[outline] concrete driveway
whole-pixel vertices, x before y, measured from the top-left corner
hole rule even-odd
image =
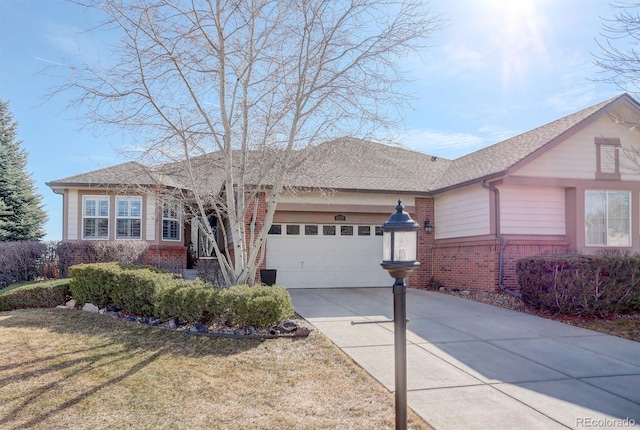
[[[534,429],[627,428],[640,427],[640,343],[460,298],[429,291],[408,289],[407,300],[407,341],[408,401],[411,408],[438,430],[466,429]],[[296,310],[390,391],[394,389],[393,323],[351,325],[352,321],[393,319],[393,296],[390,288],[314,289],[289,289]]]

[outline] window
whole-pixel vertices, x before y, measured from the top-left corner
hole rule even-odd
[[[268,234],[273,235],[281,235],[281,225],[279,224],[272,224],[268,232]]]
[[[595,138],[596,150],[596,162],[597,164],[596,179],[611,179],[618,180],[621,178],[620,173],[620,162],[619,155],[621,146],[619,138]]]
[[[289,235],[300,235],[300,225],[287,225],[286,228],[286,234]]]
[[[369,226],[358,226],[358,236],[370,236],[371,234],[371,227]]]
[[[318,225],[305,225],[305,235],[308,236],[313,236],[318,235]]]
[[[179,202],[173,201],[163,201],[162,220],[162,236],[163,240],[172,241],[179,241],[181,237],[180,232],[180,206]]]
[[[630,203],[631,197],[629,191],[585,191],[585,243],[589,246],[618,246],[627,247],[631,245],[630,215]]]
[[[375,226],[375,236],[383,236],[382,226]]]
[[[83,217],[82,223],[83,239],[100,239],[105,240],[109,238],[109,196],[84,196],[82,213]]]
[[[353,226],[350,226],[344,225],[340,227],[341,236],[353,236]]]
[[[323,235],[326,236],[335,236],[336,234],[336,226],[332,225],[324,225],[323,228]]]
[[[116,197],[116,239],[141,239],[142,200],[142,197]]]

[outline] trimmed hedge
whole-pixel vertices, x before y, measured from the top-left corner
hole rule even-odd
[[[175,318],[182,322],[206,322],[218,317],[234,325],[264,327],[287,319],[294,313],[289,293],[283,287],[249,286],[243,285],[221,290],[199,280],[187,281],[176,275],[148,267],[129,265],[118,263],[97,263],[72,266],[70,270],[72,276],[71,291],[74,298],[80,304],[90,302],[100,307],[105,307],[113,304],[132,314],[143,316],[157,316],[163,321]]]
[[[284,287],[258,285],[254,286],[238,285],[220,291],[220,302],[223,317],[233,325],[263,327],[276,322],[285,320],[292,316],[294,311],[290,296]]]
[[[632,313],[640,311],[640,256],[608,255],[555,255],[553,256],[531,257],[518,260],[516,265],[520,289],[524,302],[536,308],[555,313],[583,315],[602,315],[618,313]]]
[[[54,307],[65,303],[70,297],[70,279],[59,279],[54,280],[23,285],[14,288],[10,287],[0,292],[0,311],[6,311],[23,308],[41,308]]]
[[[164,288],[159,291],[155,301],[155,313],[162,321],[175,318],[180,321],[193,322],[205,322],[210,320],[220,314],[219,295],[217,290],[212,286],[199,281],[177,280],[172,286]]]
[[[120,276],[123,271],[119,263],[97,263],[95,264],[82,264],[70,267],[69,272],[72,279],[70,285],[71,292],[74,299],[80,304],[91,303],[99,307],[105,307],[114,303],[113,295]]]

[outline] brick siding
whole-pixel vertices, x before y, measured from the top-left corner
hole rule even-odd
[[[144,258],[144,263],[148,265],[175,272],[186,268],[187,260],[187,247],[182,245],[176,246],[150,246]]]
[[[418,260],[422,264],[412,275],[408,282],[411,287],[429,288],[431,279],[449,289],[456,288],[479,291],[495,291],[499,289],[500,250],[502,243],[498,238],[453,242],[435,241],[435,234],[427,234],[422,227],[418,233]],[[507,289],[518,290],[518,283],[516,269],[516,261],[527,256],[556,254],[570,251],[570,243],[565,240],[514,240],[507,240],[503,271],[503,284]],[[433,198],[416,198],[415,211],[411,216],[422,226],[425,219],[429,219],[433,225],[435,220]]]
[[[263,227],[267,210],[267,205],[265,193],[263,192],[258,194],[257,199],[248,203],[244,221],[247,234],[245,238],[247,249],[250,249],[251,245],[251,233],[250,235],[252,217],[256,214],[255,227],[255,235],[257,235]],[[259,269],[266,269],[266,259],[263,259],[256,271],[255,279],[257,284],[261,282]],[[266,241],[264,246],[266,247]]]

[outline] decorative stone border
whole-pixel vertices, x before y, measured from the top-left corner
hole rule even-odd
[[[301,326],[306,322],[302,319],[295,321],[291,320],[283,322],[267,329],[257,329],[253,327],[245,328],[234,328],[215,323],[209,326],[199,323],[192,323],[181,325],[175,318],[160,324],[160,319],[156,317],[139,317],[123,314],[117,307],[111,307],[100,309],[96,306],[90,303],[86,303],[81,310],[92,313],[96,313],[118,319],[159,328],[165,330],[170,330],[182,332],[189,335],[204,336],[215,338],[250,339],[300,338],[309,336],[312,330],[308,327]],[[71,300],[64,305],[57,306],[58,309],[76,309],[76,302]]]

